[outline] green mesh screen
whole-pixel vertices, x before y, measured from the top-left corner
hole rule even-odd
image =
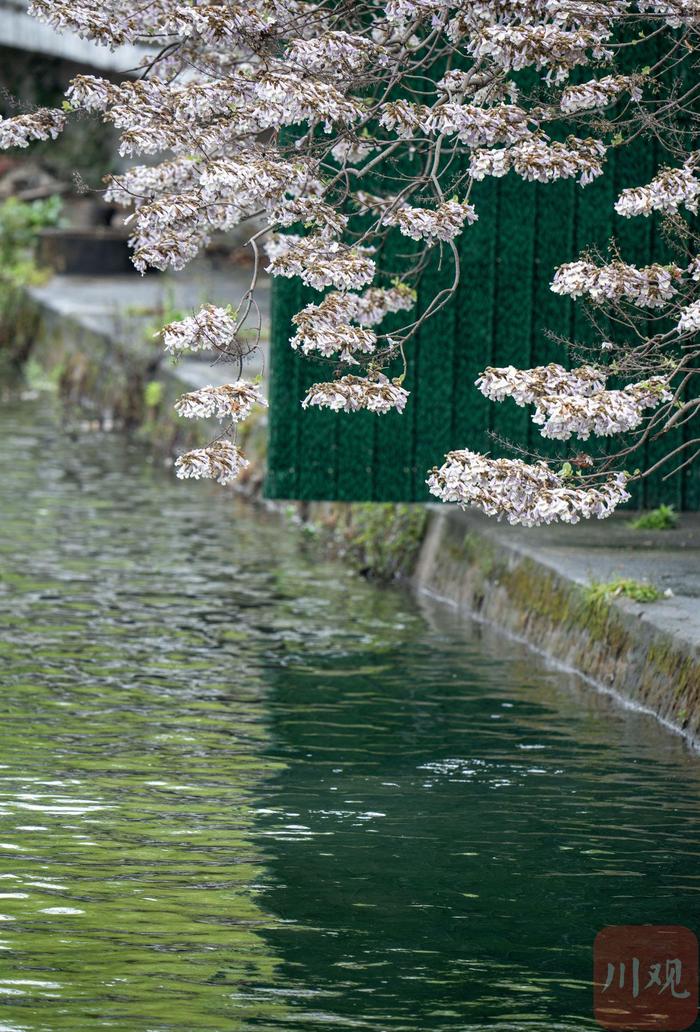
[[[427,323],[409,346],[409,370],[404,386],[412,393],[404,413],[379,416],[371,413],[335,414],[299,406],[306,390],[314,380],[330,378],[330,368],[298,355],[289,346],[292,315],[307,303],[322,296],[294,281],[275,280],[272,311],[270,445],[266,495],[271,498],[358,501],[425,501],[430,497],[425,486],[427,471],[451,449],[466,447],[499,455],[512,455],[486,434],[490,430],[524,448],[546,452],[548,446],[530,421],[530,410],[516,407],[512,400],[497,404],[485,400],[473,385],[478,373],[487,365],[533,366],[567,359],[562,347],[545,336],[545,329],[582,342],[591,332],[581,306],[552,293],[548,288],[556,265],[575,259],[581,250],[594,244],[604,251],[611,237],[618,239],[624,258],[642,265],[666,256],[655,221],[642,218],[626,220],[614,214],[613,203],[622,188],[647,182],[659,164],[654,144],[641,140],[636,147],[609,152],[606,174],[585,189],[570,181],[545,185],[525,183],[513,175],[476,184],[473,197],[480,219],[459,238],[463,278],[456,299]],[[688,510],[700,507],[700,471],[687,470],[666,482],[656,475],[637,488],[632,504],[654,507],[662,501]],[[451,280],[450,262],[441,272],[436,259],[419,286],[419,305]],[[680,442],[688,426],[647,447],[646,463]],[[381,256],[383,267],[391,268],[392,256],[389,250]],[[549,444],[550,453],[562,453],[562,444]],[[641,454],[632,458],[630,466],[643,466]]]

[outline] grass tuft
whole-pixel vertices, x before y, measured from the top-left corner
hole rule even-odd
[[[620,578],[607,582],[594,582],[585,589],[586,602],[591,606],[596,607],[609,602],[614,598],[624,596],[641,603],[648,603],[656,601],[664,597],[664,593],[657,587],[647,582],[643,582],[628,578]]]
[[[676,528],[678,524],[679,518],[677,513],[672,506],[662,504],[657,508],[643,514],[636,519],[629,522],[629,526],[633,529],[638,530],[667,530]]]

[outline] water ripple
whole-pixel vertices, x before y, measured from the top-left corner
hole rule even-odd
[[[0,418],[3,518],[0,552],[0,639],[2,759],[0,766],[0,1032],[214,1032],[334,1028],[397,1032],[475,1032],[496,1027],[512,1032],[571,1032],[590,1027],[590,947],[597,929],[610,923],[695,922],[700,886],[700,782],[697,759],[643,715],[622,711],[569,676],[542,669],[524,649],[432,607],[423,611],[401,592],[379,590],[318,557],[289,527],[207,485],[178,483],[143,456],[137,442],[61,432],[43,400],[7,406]]]

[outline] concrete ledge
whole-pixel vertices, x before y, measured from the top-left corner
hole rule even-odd
[[[104,428],[139,428],[156,448],[165,454],[201,443],[221,431],[218,423],[178,419],[172,405],[182,392],[227,382],[238,372],[231,364],[213,361],[209,353],[180,359],[177,363],[164,353],[159,341],[153,339],[153,330],[164,322],[163,307],[175,305],[185,316],[199,307],[203,297],[224,305],[248,289],[248,273],[245,268],[214,272],[205,264],[195,264],[187,277],[122,275],[102,277],[56,275],[44,285],[26,288],[20,321],[26,328],[24,335],[31,339],[31,355],[58,385],[61,397],[80,407]],[[264,334],[260,349],[246,368],[247,376],[264,375],[267,346],[269,293],[264,282],[261,295]]]
[[[700,518],[695,514],[683,516],[679,530],[647,532],[628,529],[629,515],[623,513],[609,520],[570,527],[555,527],[526,530],[496,523],[476,512],[463,512],[456,508],[431,506],[430,520],[413,579],[414,586],[457,607],[465,613],[495,625],[584,676],[622,700],[649,711],[669,727],[700,746],[700,607],[697,596],[700,585]],[[607,582],[620,576],[646,580],[663,590],[671,589],[674,596],[642,604],[623,597],[592,605],[584,589],[594,581]]]
[[[187,276],[152,275],[144,277],[133,274],[104,277],[55,275],[45,285],[27,288],[27,301],[36,307],[41,317],[47,351],[51,351],[53,333],[64,337],[73,350],[84,340],[88,347],[96,348],[95,358],[104,347],[116,366],[135,364],[138,368],[159,366],[165,376],[172,375],[181,387],[193,389],[207,383],[221,383],[230,378],[231,368],[222,363],[213,363],[210,354],[180,360],[176,365],[164,354],[160,345],[148,336],[148,329],[163,322],[157,311],[166,303],[174,304],[185,316],[196,310],[204,300],[224,305],[239,299],[249,285],[249,270],[235,267],[215,274],[205,263],[193,262]],[[259,289],[263,326],[263,339],[260,351],[246,367],[246,375],[253,376],[263,373],[269,329],[269,285],[264,279]]]

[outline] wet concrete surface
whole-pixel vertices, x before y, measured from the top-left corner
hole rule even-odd
[[[45,284],[30,289],[30,295],[41,306],[48,309],[56,316],[69,319],[91,333],[112,338],[116,342],[129,347],[147,344],[146,333],[150,327],[173,318],[170,310],[176,309],[184,316],[191,315],[204,303],[238,306],[249,286],[252,267],[244,264],[215,269],[207,262],[193,262],[186,272],[173,276],[166,274],[95,276],[56,275]],[[177,374],[183,385],[193,389],[208,384],[219,384],[231,380],[230,364],[212,362],[211,355],[206,353],[178,360]],[[246,361],[246,377],[265,375],[269,337],[270,281],[264,276],[256,286],[255,298],[260,310],[261,325],[260,349]],[[256,325],[256,313],[252,310],[248,325],[253,330]]]

